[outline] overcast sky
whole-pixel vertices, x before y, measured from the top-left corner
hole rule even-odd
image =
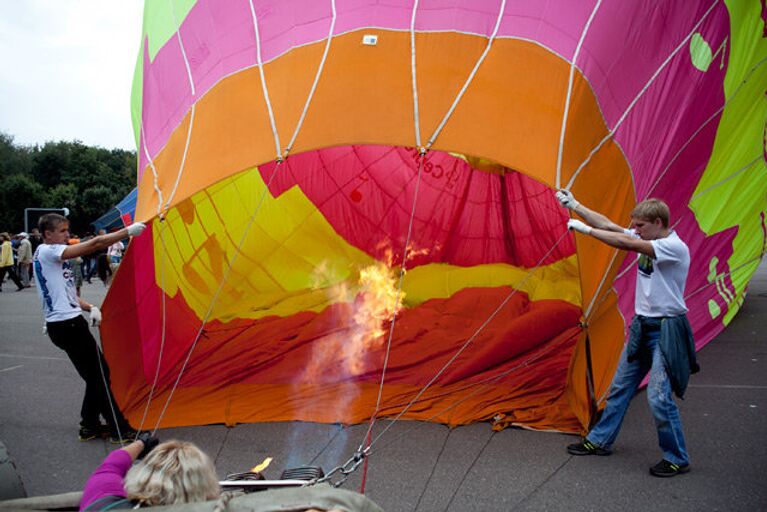
[[[17,144],[40,144],[52,140],[79,140],[86,144],[114,148],[135,149],[130,113],[130,89],[141,36],[143,0],[1,0],[0,31],[0,131],[12,135]]]

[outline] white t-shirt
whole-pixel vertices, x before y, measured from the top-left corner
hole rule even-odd
[[[672,229],[667,237],[651,241],[655,254],[655,260],[641,253],[638,262],[638,271],[635,296],[635,314],[650,317],[664,317],[681,315],[688,311],[684,299],[684,291],[690,263],[689,248]],[[624,230],[628,235],[637,236],[633,230]]]
[[[76,317],[82,313],[77,297],[71,261],[61,259],[61,255],[68,246],[61,244],[44,244],[38,246],[33,259],[34,270],[37,281],[37,289],[42,303],[42,307],[46,322],[54,322],[66,320]]]
[[[124,250],[124,245],[121,241],[117,241],[108,248],[107,254],[111,257],[121,257]]]

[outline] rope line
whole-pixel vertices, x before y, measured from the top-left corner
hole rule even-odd
[[[432,146],[456,108],[475,76],[480,66],[485,59],[490,50],[498,32],[505,10],[506,0],[502,0],[493,31],[482,54],[479,58],[447,112],[428,141],[426,147],[428,150]],[[414,37],[413,39],[413,52],[414,50]]]
[[[152,433],[157,430],[167,409],[194,350],[201,336],[224,286],[228,279],[234,264],[241,251],[242,246],[248,234],[270,188],[272,182],[284,160],[287,156],[301,129],[321,76],[328,55],[337,16],[335,0],[331,0],[332,18],[323,54],[312,85],[301,115],[298,121],[288,147],[282,152],[274,114],[268,92],[263,66],[260,37],[257,18],[253,2],[249,0],[256,40],[258,65],[264,97],[268,112],[276,149],[276,164],[253,213],[250,218],[243,234],[229,263],[222,279],[212,298],[197,334],[194,339],[156,423]],[[189,131],[187,135],[187,142],[174,189],[166,205],[168,207],[179,183],[186,158],[195,110],[193,105]],[[165,314],[165,298],[163,294],[163,314]],[[157,189],[160,199],[162,193]],[[165,336],[165,326],[163,332],[163,341]],[[163,239],[163,247],[167,250]],[[157,369],[159,373],[159,360]],[[158,205],[158,214],[160,210]]]
[[[173,188],[164,207],[165,211],[169,208],[178,188],[185,165],[190,144],[191,136],[194,125],[196,107],[196,103],[193,102],[190,115],[190,122],[188,130],[181,162],[175,183]]]
[[[587,21],[582,32],[574,53],[570,66],[566,99],[560,133],[559,144],[556,168],[556,175],[555,185],[558,190],[561,185],[561,168],[562,162],[564,141],[567,121],[569,113],[576,61],[580,53],[581,48],[591,24],[601,4],[602,0],[598,0],[595,5],[590,16]]]
[[[515,294],[519,288],[523,287],[542,263],[557,247],[569,233],[566,229],[565,231],[554,244],[525,276],[512,290],[500,304],[488,317],[456,352],[404,408],[373,440],[368,446],[369,448],[396,423],[425,392],[447,369],[474,340],[495,317]]]
[[[142,146],[146,157],[153,175],[153,187],[158,197],[157,212],[158,216],[162,214],[162,207],[163,199],[162,192],[159,186],[158,179],[158,174],[152,158],[149,153],[146,138],[146,130],[145,130],[142,116],[141,123]]]
[[[185,65],[191,90],[193,96],[196,96],[195,88],[190,66],[186,53],[184,44],[180,34],[180,25],[177,20],[176,14],[175,3],[173,0],[169,0],[171,7],[171,13],[173,20],[173,22],[176,27],[176,34],[177,38]]]
[[[612,251],[612,255],[611,259],[604,272],[597,288],[593,295],[589,304],[585,312],[584,313],[584,317],[588,319],[590,317],[591,313],[596,301],[599,296],[608,276],[619,253],[619,249],[613,248]],[[614,278],[613,282],[616,280]]]
[[[268,183],[265,185],[264,190],[254,211],[249,220],[232,257],[228,264],[227,268],[221,281],[218,286],[210,303],[201,325],[188,352],[163,408],[154,427],[153,432],[157,430],[186,368],[193,352],[213,311],[222,290],[227,281],[231,271],[257,215],[260,210],[265,198],[268,193],[272,182],[284,160],[278,160],[274,168]]]
[[[767,56],[756,63],[749,71],[733,93],[716,112],[703,122],[700,126],[681,147],[659,175],[645,196],[646,197],[650,196],[672,165],[681,154],[708,124],[722,113],[729,103],[739,94],[743,87],[750,79],[757,69],[767,62]]]
[[[142,431],[146,420],[151,402],[152,402],[159,376],[166,338],[167,326],[166,289],[166,276],[165,267],[167,256],[167,248],[164,237],[165,225],[165,221],[161,220],[159,234],[163,251],[161,261],[161,310],[162,314],[161,335],[161,341],[154,378],[138,430],[140,432]]]
[[[591,151],[579,166],[568,182],[566,189],[570,190],[575,180],[584,167],[590,162],[593,157],[601,148],[605,143],[613,137],[615,133],[625,120],[633,108],[639,100],[649,88],[657,77],[672,59],[687,43],[692,36],[714,8],[719,2],[719,0],[715,0],[688,34],[661,64],[628,106],[613,128],[605,136]]]
[[[98,343],[95,343],[96,349],[96,354],[104,387],[104,392],[106,393],[112,416],[113,425],[117,433],[121,445],[123,442],[123,438],[119,423],[117,419],[116,413],[112,397],[111,389],[107,381],[104,367],[104,363],[102,360],[102,354]]]
[[[482,391],[488,386],[491,385],[514,372],[529,365],[559,346],[552,344],[539,352],[533,354],[528,358],[511,368],[502,372],[497,375],[489,377],[477,382],[469,384],[458,390],[468,389],[474,387],[475,389],[472,393],[454,402],[447,407],[441,410],[424,420],[427,422],[431,421],[444,414],[452,410],[467,400],[474,397]],[[410,426],[403,431],[396,434],[388,443],[384,445],[384,448],[388,447],[401,437],[412,430],[416,426]]]
[[[287,157],[293,146],[304,121],[310,104],[316,89],[328,55],[336,22],[337,14],[335,0],[331,0],[332,17],[328,35],[321,60],[308,96],[296,127],[292,136],[287,146],[284,151],[284,156]]]
[[[412,90],[414,114],[414,123],[416,147],[420,149],[421,145],[420,123],[419,106],[416,67],[415,27],[416,16],[419,0],[414,0],[411,16],[410,33],[411,57],[411,70]]]
[[[429,140],[425,148],[421,146],[419,105],[417,81],[415,36],[415,23],[419,0],[414,0],[411,16],[410,32],[411,52],[411,71],[414,114],[414,124],[416,143],[420,156],[416,189],[408,229],[400,272],[397,295],[397,304],[399,301],[405,270],[409,242],[411,235],[421,175],[425,154],[434,143],[465,93],[489,51],[496,36],[505,10],[506,0],[502,0],[493,31],[483,52],[480,56],[456,97]],[[374,425],[376,416],[380,410],[382,394],[396,319],[396,310],[390,325],[385,356],[375,409],[370,421],[365,437],[358,450],[368,449],[372,444],[364,439],[369,439]]]
[[[268,92],[263,65],[261,49],[261,44],[257,17],[253,3],[253,0],[249,0],[249,4],[255,33],[256,45],[257,61],[262,88],[267,108],[276,149],[277,160],[280,161],[282,160],[280,140],[276,125],[275,118]]]
[[[748,170],[758,162],[763,160],[765,158],[761,155],[759,155],[754,159],[718,182],[713,184],[695,195],[690,199],[690,203],[691,202],[703,195],[733,179],[744,172]]]
[[[491,441],[494,437],[496,433],[495,431],[491,431],[491,432],[481,449],[477,453],[475,457],[472,462],[466,470],[463,475],[460,482],[456,485],[454,490],[444,510],[449,510],[451,506],[457,495],[460,488],[466,480],[466,478],[473,469],[476,464],[479,460],[481,456],[489,445]]]
[[[440,460],[442,456],[447,445],[449,439],[453,429],[448,429],[446,434],[443,440],[442,445],[433,465],[430,471],[425,483],[413,509],[414,512],[416,512],[420,506],[423,497],[428,489]]]
[[[407,255],[409,248],[417,202],[425,154],[421,153],[419,160],[415,189],[407,233],[404,245],[402,260],[400,268],[397,292],[394,304],[395,309],[390,326],[382,372],[375,408],[370,420],[368,429],[365,435],[366,440],[370,436],[377,415],[380,410],[380,405],[382,397],[382,393],[389,359],[392,340],[398,311],[396,309],[400,301],[404,277],[406,269]]]

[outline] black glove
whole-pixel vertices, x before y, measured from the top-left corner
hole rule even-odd
[[[148,432],[143,432],[137,436],[137,440],[143,441],[144,446],[142,450],[137,457],[137,460],[141,460],[153,449],[159,444],[159,439],[153,436]]]

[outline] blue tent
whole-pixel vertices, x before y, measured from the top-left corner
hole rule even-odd
[[[130,225],[133,221],[135,213],[137,197],[137,188],[135,188],[127,195],[115,206],[96,220],[91,223],[94,227],[94,231],[97,232],[102,228],[108,232]]]

